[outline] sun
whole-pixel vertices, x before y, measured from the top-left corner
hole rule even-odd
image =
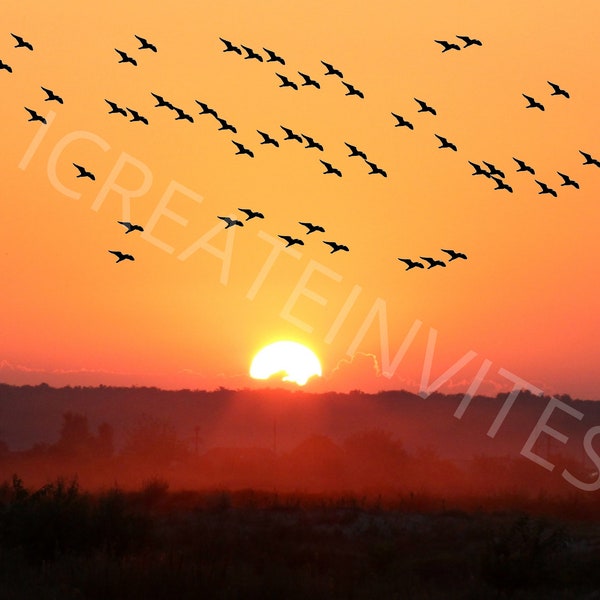
[[[276,374],[284,373],[283,381],[290,381],[302,386],[313,376],[322,376],[322,371],[320,361],[313,351],[301,344],[290,341],[278,341],[264,347],[255,355],[250,367],[250,376],[255,379],[266,379]]]

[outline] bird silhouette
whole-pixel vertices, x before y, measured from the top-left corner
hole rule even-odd
[[[414,129],[414,126],[408,121],[403,117],[397,114],[392,112],[391,114],[396,118],[398,122],[395,126],[395,127],[399,127],[404,126],[412,130]]]
[[[460,46],[458,44],[447,42],[449,41],[443,40],[433,40],[437,43],[444,47],[443,48],[442,53],[444,53],[448,51],[453,49],[458,50],[460,50]]]
[[[435,109],[427,104],[425,101],[420,100],[416,98],[413,99],[419,104],[420,108],[417,112],[428,112],[435,116],[437,113]]]
[[[279,147],[279,142],[275,139],[273,138],[267,133],[257,130],[258,134],[262,136],[263,140],[264,141],[260,142],[261,145],[266,144],[270,144]]]
[[[278,235],[278,237],[279,237],[287,242],[285,247],[288,247],[296,244],[299,245],[304,245],[304,242],[301,240],[288,235]]]
[[[239,155],[245,154],[253,158],[254,158],[254,153],[249,149],[245,147],[240,143],[233,140],[232,139],[232,143],[238,148],[238,151],[234,154]]]
[[[411,260],[411,259],[402,258],[398,258],[398,260],[404,262],[407,266],[408,267],[404,270],[406,271],[410,270],[414,268],[419,268],[424,269],[424,265],[420,262]]]
[[[436,266],[446,267],[446,265],[444,261],[434,259],[430,257],[426,257],[420,256],[421,259],[426,261],[429,265],[427,268],[428,270]]]
[[[461,252],[457,252],[451,249],[440,249],[445,253],[449,254],[450,257],[449,262],[451,262],[456,259],[462,259],[466,260],[468,258],[465,254]]]
[[[151,50],[151,51],[156,53],[157,49],[155,45],[151,43],[148,42],[147,39],[137,35],[134,36],[137,38],[141,45],[138,49],[140,50],[147,49]]]
[[[127,116],[127,112],[123,108],[119,107],[116,103],[109,100],[105,99],[105,102],[108,103],[111,109],[108,114],[120,114],[126,117]]]
[[[138,231],[143,232],[144,230],[142,226],[135,224],[130,223],[132,222],[120,221],[116,221],[120,224],[124,226],[127,230],[124,234],[128,234],[134,231]]]
[[[11,33],[11,35],[17,42],[17,44],[13,47],[18,48],[26,48],[30,50],[31,51],[33,51],[33,47],[31,43],[27,41],[25,41],[22,37],[15,34]]]
[[[0,70],[5,70],[9,72],[10,73],[14,72],[13,71],[11,66],[5,63],[0,59]]]
[[[217,112],[206,104],[197,100],[194,101],[202,108],[202,111],[198,114],[209,114],[215,117],[215,118],[219,118]]]
[[[247,54],[248,55],[244,57],[245,60],[250,59],[255,59],[259,61],[259,62],[263,62],[263,57],[252,49],[246,46],[242,45],[241,47],[245,50]]]
[[[583,165],[594,165],[598,167],[600,167],[600,161],[594,158],[588,153],[579,150],[579,152],[585,159],[585,163],[584,161]]]
[[[339,77],[339,78],[343,78],[343,73],[332,65],[323,61],[320,62],[325,66],[327,70],[325,74],[326,75],[335,75]]]
[[[496,183],[496,188],[495,186],[494,190],[505,190],[511,193],[513,193],[513,188],[509,185],[503,180],[499,178],[495,177],[491,177],[494,182]]]
[[[571,186],[577,188],[575,189],[580,189],[580,186],[578,182],[577,182],[572,179],[567,175],[557,171],[558,175],[563,179],[563,184],[562,182],[561,186]]]
[[[244,226],[243,222],[236,219],[233,219],[227,216],[218,216],[219,219],[223,220],[226,224],[225,229],[227,229],[234,226]]]
[[[132,109],[126,106],[127,112],[128,110],[132,117],[129,122],[141,122],[145,124],[146,125],[148,125],[148,119],[145,117],[141,115],[135,110]]]
[[[62,98],[56,94],[51,90],[41,86],[41,89],[46,93],[47,97],[44,101],[55,101],[59,103],[59,104],[63,104],[64,102]]]
[[[349,252],[349,250],[348,246],[331,241],[323,241],[323,243],[331,247],[332,249],[330,253],[331,254],[332,254],[338,251],[344,251]]]
[[[321,87],[319,83],[308,75],[299,71],[298,70],[299,75],[304,79],[304,83],[300,84],[303,86],[312,86],[318,89]]]
[[[357,156],[362,158],[367,161],[367,156],[364,152],[360,150],[355,146],[346,142],[344,142],[346,146],[350,149],[351,153],[347,156],[352,157]]]
[[[283,65],[285,65],[286,64],[284,59],[271,50],[267,49],[268,48],[263,48],[263,50],[267,53],[269,57],[266,62],[277,62]]]
[[[557,197],[557,192],[551,188],[546,184],[545,183],[538,180],[535,180],[538,185],[539,185],[541,189],[542,190],[537,193],[540,194],[549,194],[553,196],[553,197]]]
[[[321,160],[319,161],[325,166],[326,170],[323,174],[334,174],[338,176],[338,177],[342,177],[342,172],[338,169],[333,167],[331,163]]]
[[[522,94],[524,98],[528,101],[528,106],[527,104],[526,108],[537,108],[543,111],[545,110],[544,106],[540,103],[538,102],[532,97],[525,94]]]
[[[172,110],[176,109],[175,108],[174,105],[170,102],[165,100],[163,96],[151,92],[151,95],[156,99],[157,103],[154,107],[166,107]]]
[[[442,143],[439,147],[440,148],[448,148],[456,152],[457,151],[457,147],[454,143],[450,142],[444,137],[437,134],[434,134],[437,139]]]
[[[478,175],[483,175],[489,178],[491,177],[491,173],[482,168],[478,163],[475,163],[471,161],[468,161],[469,163],[475,170],[472,174],[473,176]]]
[[[321,226],[319,225],[315,225],[309,222],[299,222],[299,225],[300,224],[307,228],[306,236],[312,233],[317,231],[325,233],[325,229]]]
[[[466,48],[472,45],[482,46],[482,42],[480,40],[466,36],[457,35],[456,37],[462,40],[465,44],[462,48]]]
[[[529,166],[523,161],[514,157],[513,156],[513,160],[517,163],[519,167],[516,172],[528,172],[534,175],[535,175],[535,170],[531,167]]]
[[[569,93],[558,85],[549,81],[546,82],[552,87],[553,91],[551,94],[552,96],[561,95],[565,97],[566,98],[570,98],[570,97]]]
[[[229,130],[233,132],[233,133],[237,133],[237,131],[236,127],[229,123],[224,119],[217,116],[217,120],[220,124],[220,128],[219,126],[218,130]]]
[[[238,210],[239,210],[247,215],[246,221],[256,218],[264,219],[264,215],[263,213],[246,208],[238,208]]]
[[[172,110],[174,110],[177,114],[177,118],[176,116],[175,120],[186,120],[193,124],[194,120],[192,116],[186,113],[183,109],[173,106]]]
[[[234,52],[240,55],[242,54],[242,50],[231,42],[230,41],[220,37],[218,38],[225,44],[225,48],[222,52]]]
[[[304,134],[301,134],[304,139],[306,140],[307,144],[304,148],[316,148],[321,151],[325,151],[322,145],[314,140],[313,138]]]
[[[295,133],[290,129],[283,126],[279,126],[286,134],[286,138],[285,136],[284,140],[295,140],[300,143],[302,144],[303,140],[301,136]]]
[[[120,50],[115,48],[115,51],[120,55],[121,59],[118,63],[130,63],[135,66],[137,66],[137,61],[133,58],[129,56],[124,52]]]
[[[294,89],[294,90],[298,90],[298,88],[297,84],[288,79],[287,77],[278,73],[275,74],[280,78],[282,82],[280,86],[278,87],[290,87]]]
[[[366,163],[371,169],[371,171],[367,174],[378,174],[384,176],[382,177],[387,177],[387,175],[386,171],[380,168],[374,163],[367,160],[366,159]]]
[[[484,161],[481,162],[488,167],[491,176],[492,175],[497,175],[502,178],[506,177],[505,176],[504,172],[497,168],[491,163]]]
[[[79,174],[75,177],[80,178],[88,178],[94,181],[95,181],[95,175],[86,169],[82,166],[75,163],[73,163],[73,164],[79,172]]]
[[[29,117],[28,121],[38,121],[44,124],[47,124],[46,118],[40,115],[34,110],[24,107],[26,111],[30,114],[30,119]]]
[[[119,251],[109,250],[108,252],[116,256],[118,258],[117,259],[116,263],[126,260],[134,261],[135,259],[131,254],[127,254]]]
[[[353,85],[348,83],[344,81],[341,82],[346,86],[347,90],[346,96],[350,96],[355,95],[364,100],[364,96],[363,92],[354,87]]]

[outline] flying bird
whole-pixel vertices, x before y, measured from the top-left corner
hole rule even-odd
[[[475,169],[473,173],[472,174],[473,176],[478,175],[483,175],[489,178],[491,177],[491,173],[482,168],[480,165],[471,161],[468,161],[471,166]]]
[[[324,149],[322,145],[318,142],[317,142],[311,137],[304,134],[301,134],[304,139],[306,140],[307,144],[304,148],[316,148],[321,151],[325,150]]]
[[[285,65],[285,60],[274,52],[273,51],[266,48],[263,48],[268,55],[269,57],[266,62],[277,62],[283,65]]]
[[[460,50],[460,46],[458,44],[447,42],[449,41],[443,40],[433,40],[437,43],[443,46],[442,54],[443,53],[453,49],[458,50]]]
[[[404,126],[412,130],[414,129],[414,126],[408,121],[403,117],[397,114],[392,112],[391,114],[396,118],[398,122],[395,126],[395,127],[399,127]]]
[[[414,261],[410,259],[402,258],[398,258],[398,260],[404,262],[407,266],[406,271],[410,270],[414,268],[419,268],[424,269],[424,267],[422,263],[417,261]]]
[[[80,178],[88,178],[94,181],[95,181],[95,175],[86,169],[82,166],[75,163],[73,163],[73,164],[79,172],[79,174],[75,177]]]
[[[387,177],[387,175],[386,171],[380,168],[374,163],[367,160],[366,161],[367,165],[371,168],[371,171],[367,174],[378,174],[384,176],[382,177]]]
[[[233,133],[237,133],[237,131],[236,127],[229,123],[224,119],[219,117],[216,117],[218,122],[220,123],[220,128],[219,126],[218,130],[229,130],[233,132]]]
[[[456,259],[462,259],[466,260],[467,258],[466,254],[465,254],[461,252],[457,252],[451,249],[440,249],[445,253],[449,254],[450,257],[449,262],[451,262]]]
[[[535,170],[523,161],[514,157],[513,156],[513,160],[517,163],[519,167],[516,172],[528,172],[532,174],[533,175],[535,175]]]
[[[115,50],[121,57],[121,61],[120,59],[119,63],[130,63],[135,66],[137,66],[137,61],[133,58],[129,56],[124,52],[115,48]]]
[[[232,139],[232,143],[238,148],[238,151],[234,154],[239,155],[245,154],[253,158],[254,158],[254,153],[249,149],[245,147],[240,143],[233,140]]]
[[[130,122],[141,122],[145,124],[146,125],[148,125],[148,119],[145,117],[141,115],[135,110],[132,109],[128,107],[126,107],[127,111],[129,111],[132,117],[132,119],[130,119]]]
[[[246,46],[242,45],[241,47],[245,50],[247,54],[248,55],[243,58],[246,59],[255,59],[259,61],[259,62],[263,62],[263,57],[252,49]]]
[[[540,103],[538,102],[532,97],[525,94],[522,94],[524,98],[528,101],[529,104],[525,107],[528,108],[537,108],[543,111],[545,110],[544,106]]]
[[[468,36],[464,36],[458,35],[456,37],[462,40],[465,44],[466,45],[462,47],[466,48],[472,45],[482,46],[482,42],[478,39],[472,38]]]
[[[300,84],[303,86],[312,86],[318,89],[320,89],[320,85],[317,81],[313,79],[308,75],[298,71],[299,75],[304,79],[304,83]]]
[[[304,245],[304,242],[301,240],[288,235],[279,235],[277,236],[281,238],[287,242],[286,247],[288,247],[296,244],[300,245]]]
[[[31,51],[33,51],[33,47],[31,43],[27,41],[25,41],[22,37],[15,34],[11,33],[11,35],[17,42],[17,44],[13,47],[17,48],[21,48],[21,47],[29,49]]]
[[[238,208],[238,210],[239,210],[247,215],[246,221],[250,220],[253,218],[257,218],[264,219],[264,214],[260,212],[247,208]]]
[[[41,89],[46,93],[47,97],[44,101],[55,101],[59,103],[59,104],[63,104],[64,102],[62,98],[56,94],[51,90],[41,86]]]
[[[491,177],[494,182],[496,183],[496,188],[495,186],[494,190],[505,190],[511,193],[513,193],[513,188],[509,185],[503,180],[499,178],[495,177]]]
[[[202,111],[198,114],[209,114],[215,117],[215,118],[219,118],[217,112],[206,104],[197,100],[194,101],[202,108]]]
[[[344,95],[348,96],[355,95],[361,98],[362,99],[364,99],[364,95],[363,92],[354,87],[353,85],[348,83],[344,81],[341,82],[346,86],[348,92]]]
[[[429,112],[433,115],[435,116],[437,114],[436,110],[425,102],[416,98],[413,99],[420,105],[420,109],[416,112]]]
[[[218,38],[225,44],[225,48],[222,52],[234,52],[241,56],[242,52],[240,48],[236,46],[231,42],[230,41],[220,37]]]
[[[342,172],[338,169],[333,167],[331,163],[321,160],[319,161],[325,166],[326,170],[323,174],[334,174],[338,176],[338,177],[342,177]]]
[[[0,59],[0,70],[5,70],[9,72],[10,73],[14,72],[13,71],[11,66],[5,63]]]
[[[167,101],[161,96],[152,92],[151,91],[151,95],[156,99],[157,103],[154,107],[166,107],[172,110],[175,108],[173,104],[171,102]]]
[[[146,38],[136,35],[135,36],[141,44],[141,45],[138,49],[142,50],[144,49],[148,49],[156,53],[157,49],[155,45],[151,43],[148,42]]]
[[[502,178],[506,177],[505,176],[504,172],[497,168],[491,163],[484,161],[481,162],[488,167],[491,176],[492,175],[497,175]]]
[[[124,226],[127,230],[124,234],[128,234],[134,231],[138,231],[143,232],[144,230],[142,226],[128,222],[124,221],[116,221],[120,224]]]
[[[183,109],[176,107],[173,106],[172,110],[174,110],[177,114],[177,118],[176,116],[175,120],[187,120],[191,123],[195,122],[191,115],[187,114]]]
[[[275,74],[280,78],[282,82],[280,86],[278,87],[290,87],[294,89],[294,90],[298,90],[298,88],[297,84],[288,79],[287,77],[278,73]]]
[[[321,226],[319,225],[315,225],[309,222],[299,222],[299,225],[300,224],[307,228],[306,236],[312,233],[317,231],[325,233],[325,229]]]
[[[426,261],[429,265],[427,268],[428,270],[436,266],[446,267],[446,265],[444,261],[434,259],[430,257],[426,257],[420,256],[421,259]]]
[[[538,180],[535,180],[538,185],[539,185],[541,189],[542,190],[537,193],[540,194],[549,194],[553,196],[553,197],[557,197],[557,192],[551,188],[546,184],[545,183]]]
[[[580,187],[579,183],[570,178],[568,175],[562,173],[557,171],[558,175],[563,179],[563,184],[562,182],[561,186],[571,186],[576,188],[577,189],[581,188]]]
[[[437,134],[434,134],[437,139],[442,143],[439,147],[440,148],[448,148],[456,152],[457,151],[457,147],[454,143],[450,142],[444,137]]]
[[[107,252],[111,253],[117,257],[117,259],[116,263],[126,260],[134,261],[136,259],[130,254],[123,253],[119,251],[110,250]]]
[[[263,140],[264,141],[260,142],[261,145],[266,144],[270,144],[279,147],[279,142],[275,139],[273,138],[267,133],[257,130],[258,133],[262,136]]]
[[[599,160],[594,158],[588,153],[581,151],[578,152],[586,159],[584,163],[582,164],[587,165],[594,165],[598,167],[600,167],[600,162]]]
[[[225,229],[227,229],[233,226],[244,226],[243,222],[236,219],[233,219],[227,216],[218,216],[219,219],[223,220],[226,224]]]
[[[343,78],[343,73],[332,65],[323,61],[320,62],[326,67],[327,71],[326,71],[325,75],[335,75],[339,77],[339,78]]]
[[[331,254],[332,254],[338,251],[344,251],[349,252],[349,250],[348,246],[331,241],[323,241],[323,243],[331,247],[332,249],[330,253]]]
[[[561,95],[565,97],[566,98],[570,98],[570,97],[569,93],[558,85],[549,81],[546,82],[552,87],[553,91],[551,94],[552,96]]]
[[[367,161],[367,156],[364,152],[360,150],[355,146],[346,142],[344,142],[346,146],[350,149],[351,153],[347,156],[352,157],[357,156],[362,158]]]
[[[105,100],[109,105],[111,109],[108,114],[120,114],[124,116],[127,116],[127,112],[123,108],[119,107],[116,103],[106,99]]]
[[[279,126],[286,134],[286,138],[285,136],[284,140],[295,140],[299,142],[299,143],[303,143],[302,137],[299,135],[295,133],[290,129],[283,126]]]
[[[34,110],[24,107],[26,111],[30,114],[30,119],[29,117],[28,121],[38,121],[44,124],[47,124],[46,118],[40,115]]]

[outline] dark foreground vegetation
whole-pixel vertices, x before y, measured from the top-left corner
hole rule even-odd
[[[170,491],[167,481],[154,480],[135,490],[108,489],[91,493],[79,488],[77,481],[57,480],[42,487],[30,489],[16,476],[0,486],[0,599],[180,599],[249,599],[498,598],[596,598],[600,585],[600,528],[597,502],[574,504],[564,497],[498,497],[454,499],[451,505],[434,496],[409,494],[390,497],[238,491]]]

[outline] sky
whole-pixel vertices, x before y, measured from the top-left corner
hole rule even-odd
[[[0,70],[2,182],[0,332],[0,381],[17,384],[86,385],[154,385],[167,388],[242,388],[281,384],[250,379],[251,358],[271,341],[290,340],[307,345],[322,361],[323,377],[310,379],[306,389],[325,391],[402,389],[425,392],[499,392],[520,385],[552,394],[600,399],[597,365],[600,329],[597,255],[600,168],[584,164],[580,149],[600,159],[598,73],[600,6],[596,1],[503,2],[502,8],[478,1],[370,2],[342,1],[286,3],[268,1],[201,3],[176,0],[158,5],[138,2],[36,4],[10,1],[4,2],[0,57],[13,71]],[[496,190],[490,177],[474,176],[470,162],[495,164],[514,191]],[[446,267],[406,270],[400,259],[426,256],[446,261]],[[224,50],[220,37],[254,49],[264,57],[263,63]],[[320,87],[279,88],[278,72],[301,84],[300,70],[320,83]],[[281,125],[315,138],[323,151],[285,139]],[[365,97],[348,96],[340,77],[326,74],[321,60],[333,64]],[[105,98],[147,117],[148,125],[111,113]],[[221,131],[212,115],[200,115],[197,100],[210,105],[238,131]],[[238,208],[251,208],[265,215],[227,229],[218,216],[246,219]],[[374,175],[361,157],[350,157],[345,142],[355,145],[388,174]],[[456,35],[476,37],[483,45],[442,52],[441,39],[464,46]],[[156,104],[152,91],[192,116],[193,124]],[[136,259],[116,264],[108,249],[131,253]],[[307,235],[299,220],[320,224],[326,231]],[[145,231],[126,234],[119,220],[141,224]],[[46,117],[47,125],[29,121],[25,106]],[[12,32],[31,42],[35,49],[15,48]],[[78,178],[73,162],[87,167],[96,179]],[[346,244],[350,251],[332,253],[323,240]],[[552,96],[548,80],[559,84],[571,97]],[[419,113],[415,97],[426,101],[438,114]],[[253,150],[254,158],[237,154],[232,139]],[[257,129],[269,133],[280,145],[262,145]],[[46,101],[41,85],[56,92],[65,102]],[[148,39],[159,51],[141,50],[135,34]],[[441,248],[464,252],[468,258],[450,261]],[[518,172],[513,156],[524,160],[536,173]],[[120,63],[115,47],[135,58],[138,64]],[[446,137],[458,150],[440,149],[436,134]],[[267,62],[266,47],[276,52],[287,63]],[[415,128],[397,127],[393,112],[410,121]],[[534,97],[545,109],[528,108],[523,93]],[[325,174],[320,159],[331,163],[342,175]],[[577,181],[580,187],[564,186],[557,170]],[[286,249],[280,234],[305,241]],[[558,192],[540,195],[536,178]]]

